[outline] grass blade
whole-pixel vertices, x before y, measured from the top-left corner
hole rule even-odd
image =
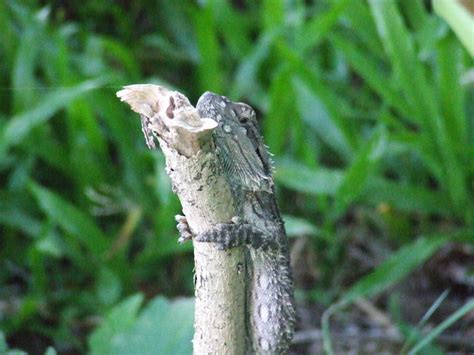
[[[319,138],[343,157],[347,159],[352,154],[352,150],[343,130],[332,116],[324,103],[303,81],[296,79],[294,82],[294,88],[296,95],[297,106],[302,120],[317,134]]]
[[[287,187],[303,193],[307,193],[317,195],[334,195],[339,187],[343,178],[343,173],[340,171],[326,169],[322,168],[318,169],[311,169],[301,164],[285,161],[279,161],[276,165],[275,178],[278,182]]]
[[[263,35],[257,42],[256,44],[247,56],[242,61],[239,67],[232,87],[230,97],[237,97],[248,96],[253,97],[253,101],[262,103],[264,101],[261,97],[264,90],[260,87],[260,83],[258,79],[258,72],[263,62],[268,56],[272,45],[278,32],[273,31]]]
[[[418,59],[412,40],[403,22],[395,2],[391,0],[368,0],[375,19],[378,31],[390,58],[395,71],[399,77],[404,90],[406,100],[413,109],[419,124],[429,133],[432,150],[439,156],[443,164],[445,178],[441,182],[446,184],[445,188],[449,191],[453,206],[459,209],[466,201],[466,185],[463,170],[459,163],[458,158],[453,152],[454,145],[447,134],[435,93],[425,77],[424,69]]]
[[[35,72],[39,51],[42,45],[41,43],[42,35],[41,27],[36,21],[32,21],[25,30],[21,38],[20,44],[16,54],[15,62],[13,66],[12,81],[13,88],[18,88],[13,91],[13,106],[14,112],[17,112],[32,105],[36,102],[36,93],[32,88],[38,87],[38,83],[35,77]]]
[[[99,87],[105,83],[105,78],[88,80],[69,88],[63,88],[55,90],[47,94],[45,98],[37,105],[32,109],[26,112],[20,114],[12,118],[3,128],[3,132],[0,132],[1,139],[0,142],[0,160],[5,152],[10,146],[18,144],[23,140],[32,129],[46,121],[58,111],[66,107],[71,102],[89,91]]]
[[[382,69],[376,69],[381,67],[381,63],[377,62],[375,58],[369,53],[365,53],[352,42],[341,35],[335,34],[330,35],[330,39],[335,46],[341,51],[355,71],[360,75],[373,90],[391,106],[393,107],[404,117],[410,118],[409,110],[406,106],[405,102],[387,83],[386,77],[383,76],[389,73],[384,73]]]
[[[292,71],[285,67],[276,73],[270,87],[269,104],[269,109],[263,122],[263,129],[266,143],[269,147],[270,151],[277,156],[281,156],[285,150],[288,137],[288,127],[294,116],[295,109],[294,96],[291,84]]]
[[[364,200],[376,206],[382,203],[385,203],[397,210],[410,213],[438,214],[443,215],[449,215],[453,212],[449,207],[449,196],[438,191],[430,190],[418,185],[392,181],[379,177],[370,180],[367,184],[364,195]]]
[[[453,36],[448,36],[439,42],[437,47],[439,72],[438,83],[440,90],[439,97],[445,119],[445,124],[452,140],[458,144],[458,151],[463,152],[467,141],[468,123],[464,107],[465,97],[465,93],[461,86],[461,79],[464,68],[462,64],[463,54],[461,49]]]
[[[208,90],[216,92],[222,92],[224,76],[221,68],[220,47],[219,49],[217,29],[215,22],[213,10],[211,3],[207,3],[198,11],[196,11],[194,18],[198,49],[200,58],[198,68],[198,72],[202,90]]]
[[[344,178],[339,186],[335,195],[335,202],[331,217],[334,219],[340,216],[349,206],[365,187],[371,175],[375,173],[376,168],[385,148],[386,138],[383,130],[375,133],[371,139],[359,151],[351,164],[347,169]]]
[[[471,300],[462,307],[455,312],[449,317],[430,332],[419,342],[408,352],[408,355],[413,355],[417,353],[422,349],[429,344],[438,336],[458,320],[469,312],[474,311],[474,300]]]
[[[448,24],[449,24],[460,40],[470,53],[473,58],[474,56],[474,15],[468,7],[469,2],[464,3],[463,1],[455,0],[433,0],[433,5],[435,12],[445,19]]]
[[[356,300],[363,297],[371,297],[385,290],[400,281],[422,264],[438,250],[443,245],[449,240],[449,236],[431,236],[433,237],[420,238],[411,244],[406,245],[392,255],[372,272],[360,280],[345,293],[339,301],[327,309],[322,318],[323,340],[325,351],[331,354],[334,353],[330,336],[330,332],[329,321],[331,316]]]
[[[47,216],[66,231],[82,242],[94,255],[99,257],[103,256],[109,244],[106,236],[96,224],[92,218],[64,199],[55,193],[32,182],[30,188],[32,193],[40,207]]]
[[[353,303],[357,298],[366,297],[370,297],[381,292],[405,277],[417,267],[422,264],[438,250],[443,245],[450,239],[445,236],[439,237],[430,237],[420,238],[410,244],[404,246],[380,265],[372,272],[360,280],[345,293],[341,301],[346,304]]]
[[[447,297],[449,294],[450,290],[448,289],[442,293],[430,307],[424,315],[417,325],[415,329],[418,329],[424,326],[429,319],[440,306]],[[401,354],[405,354],[406,352],[407,347],[415,340],[417,333],[416,331],[412,330],[409,336],[406,340],[401,350],[400,351]]]
[[[337,1],[333,1],[333,6],[327,11],[308,22],[303,30],[304,36],[301,36],[300,46],[302,51],[306,51],[310,48],[316,47],[333,29],[342,15],[353,0],[341,0]]]

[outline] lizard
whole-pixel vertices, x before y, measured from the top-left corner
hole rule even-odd
[[[287,237],[276,200],[270,156],[259,131],[255,112],[249,105],[231,101],[225,97],[209,92],[203,93],[196,106],[196,113],[185,96],[177,92],[171,93],[163,87],[144,85],[130,85],[116,95],[131,106],[133,110],[140,114],[143,134],[148,148],[156,149],[154,139],[159,137],[166,141],[172,134],[163,120],[168,120],[168,125],[175,121],[175,114],[183,114],[183,110],[187,111],[188,122],[193,126],[202,127],[212,132],[212,140],[220,165],[224,172],[232,193],[237,216],[233,217],[229,223],[217,224],[207,231],[196,234],[191,230],[185,216],[176,216],[181,242],[192,239],[196,242],[206,242],[215,243],[218,249],[225,250],[241,246],[245,246],[246,296],[246,353],[267,354],[282,354],[287,352],[293,334],[295,319],[295,309],[293,293],[293,283],[290,265]],[[186,142],[181,142],[181,151],[186,155]],[[179,129],[180,122],[173,123]]]
[[[283,354],[287,352],[293,335],[295,319],[295,310],[292,273],[290,265],[288,241],[277,203],[272,175],[272,162],[259,130],[255,112],[252,107],[244,103],[234,102],[225,97],[207,91],[199,98],[196,108],[200,117],[212,119],[218,123],[212,135],[218,159],[224,171],[230,185],[237,214],[229,223],[216,224],[212,229],[196,235],[191,231],[184,216],[176,215],[181,242],[192,239],[197,242],[214,242],[221,251],[245,245],[247,288],[246,293],[247,353],[266,354]]]

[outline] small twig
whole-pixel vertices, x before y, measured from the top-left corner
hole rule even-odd
[[[398,334],[398,330],[391,320],[390,317],[383,312],[376,308],[373,304],[366,300],[361,298],[355,301],[356,306],[363,311],[376,323],[386,328],[388,333],[393,334]]]

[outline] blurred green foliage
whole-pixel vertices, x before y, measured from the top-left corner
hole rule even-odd
[[[377,294],[409,273],[446,242],[474,242],[474,94],[472,78],[466,74],[472,60],[444,22],[425,8],[422,1],[360,0],[282,1],[135,1],[124,4],[110,0],[73,2],[28,0],[0,2],[0,184],[0,326],[7,336],[26,349],[36,344],[53,345],[60,351],[84,351],[87,347],[85,337],[97,324],[97,316],[111,315],[119,301],[139,291],[148,296],[192,295],[192,246],[178,246],[173,216],[181,210],[170,188],[161,153],[146,150],[138,118],[114,96],[123,84],[154,83],[177,88],[193,100],[208,89],[251,104],[259,111],[265,140],[275,156],[280,205],[287,218],[290,237],[307,237],[317,256],[320,278],[298,296],[327,305],[338,298],[353,300],[356,296]],[[344,267],[347,245],[362,229],[368,242],[374,237],[406,251],[426,244],[427,251],[420,259],[400,252],[345,294],[348,269]],[[124,308],[132,327],[140,301]]]

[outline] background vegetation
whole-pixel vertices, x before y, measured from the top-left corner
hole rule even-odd
[[[114,96],[121,86],[134,83],[157,83],[180,90],[194,101],[207,89],[250,104],[258,110],[265,139],[275,156],[277,189],[291,239],[299,309],[299,330],[325,329],[326,350],[331,351],[329,328],[336,347],[342,349],[348,338],[347,325],[355,325],[361,334],[376,328],[389,335],[381,345],[404,352],[427,344],[438,332],[455,323],[450,343],[441,339],[427,350],[430,355],[448,349],[473,351],[468,335],[474,336],[473,302],[467,303],[474,292],[474,90],[471,58],[444,22],[432,12],[429,2],[405,0],[237,1],[71,1],[9,0],[0,2],[0,282],[0,353],[9,346],[40,355],[51,345],[60,353],[188,353],[191,348],[193,300],[174,298],[193,295],[191,245],[179,246],[173,217],[181,208],[171,190],[160,151],[147,151],[137,117]],[[320,337],[306,339],[300,331],[294,353],[314,352]],[[429,315],[443,309],[438,319]],[[416,326],[427,310],[429,314]]]

